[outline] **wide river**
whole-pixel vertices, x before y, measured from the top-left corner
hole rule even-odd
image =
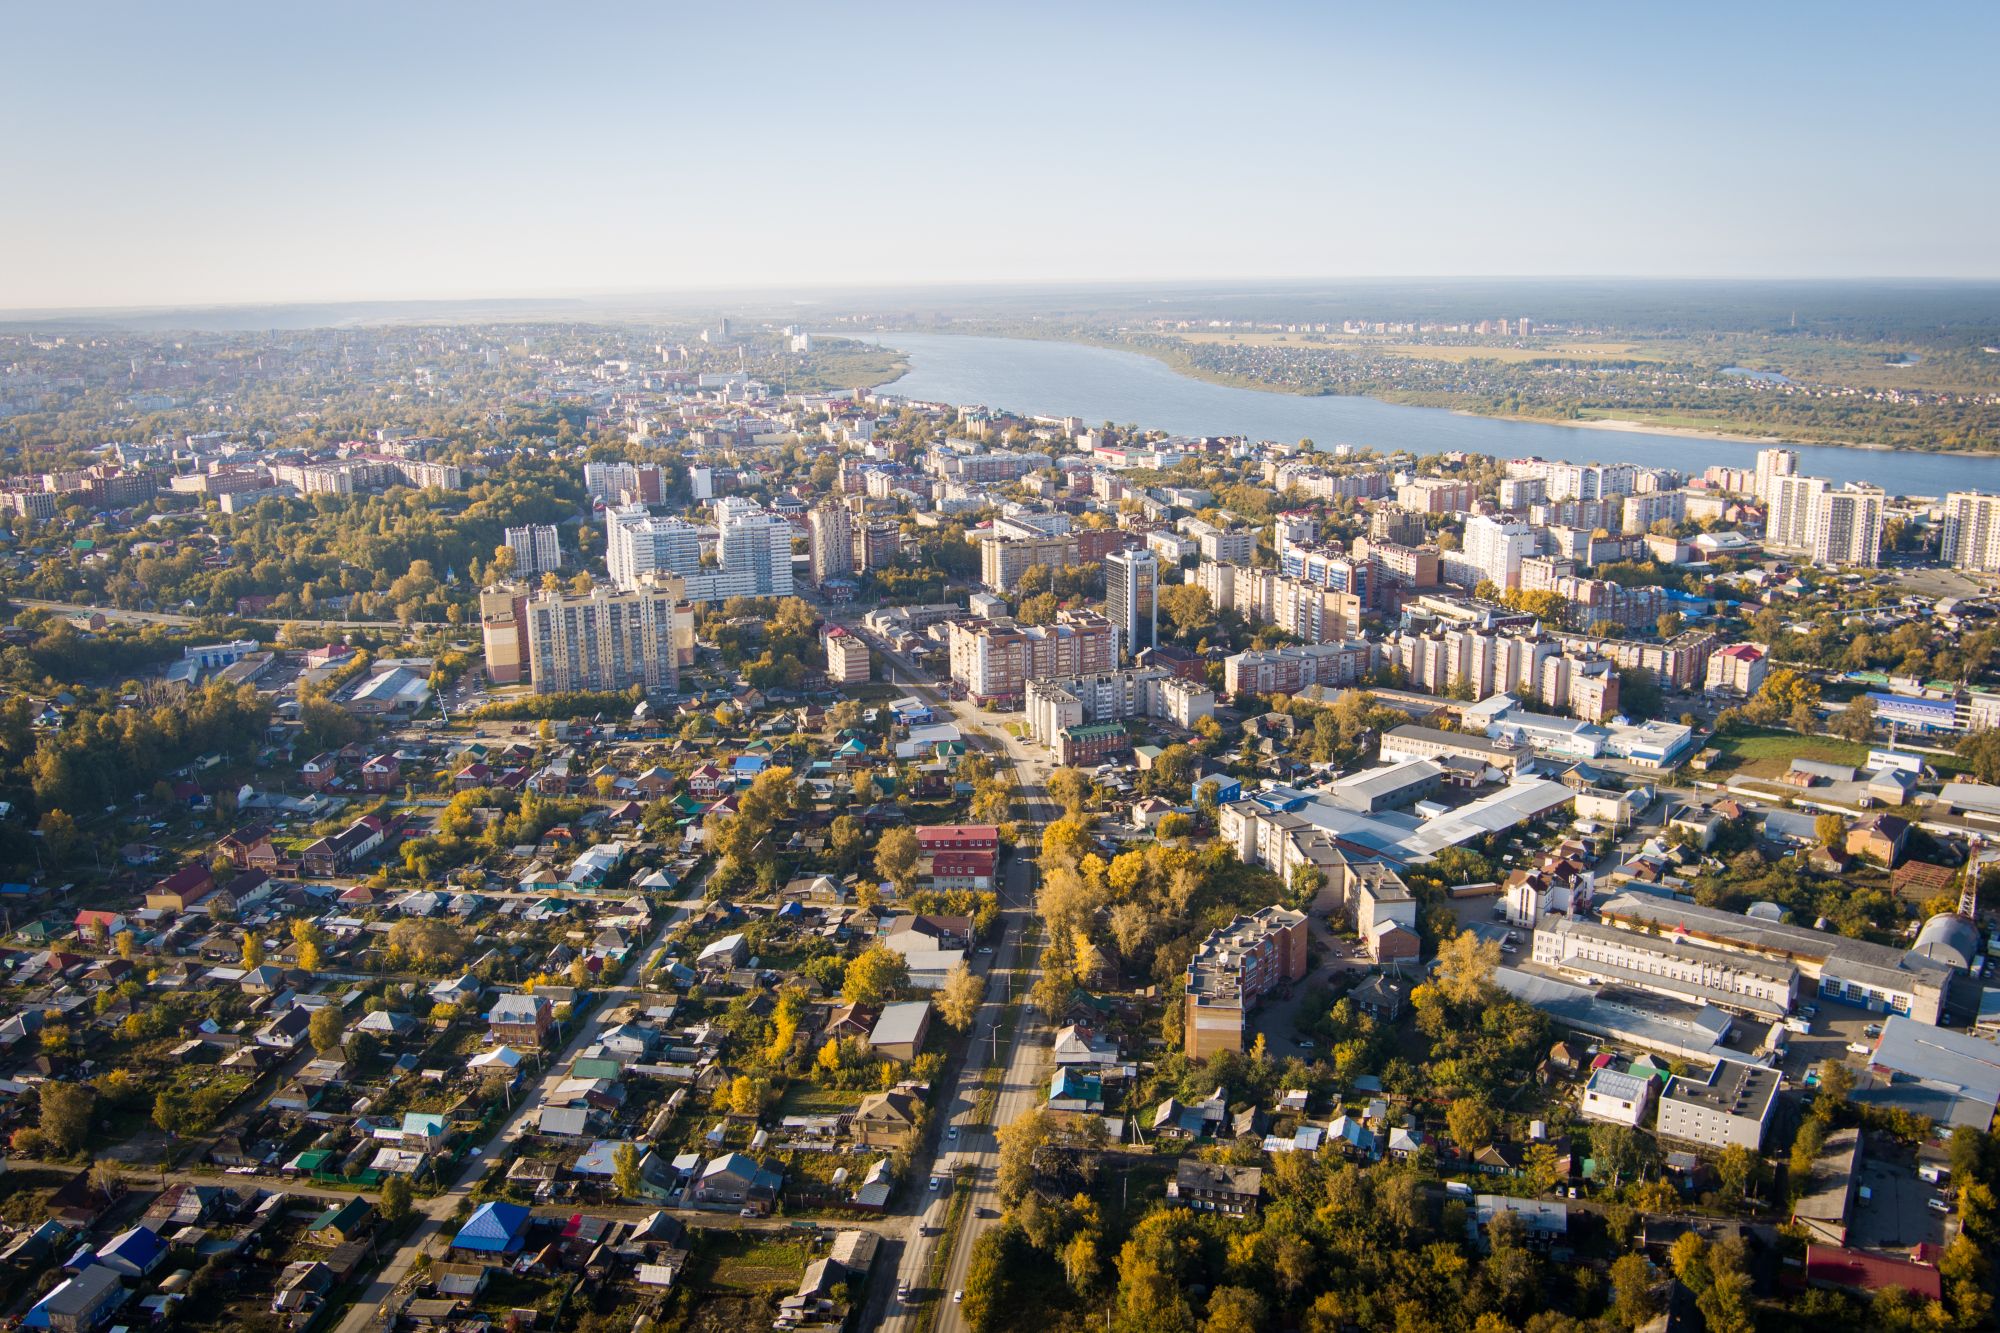
[[[1462,450],[1508,458],[1533,455],[1570,461],[1629,461],[1698,475],[1710,465],[1752,468],[1758,444],[1640,431],[1597,429],[1470,415],[1351,396],[1310,397],[1225,386],[1185,376],[1145,355],[1065,342],[894,332],[867,338],[907,354],[909,373],[883,388],[914,399],[1003,408],[1025,415],[1076,416],[1090,423],[1129,423],[1185,435],[1235,435],[1285,441],[1310,438],[1324,450],[1340,443],[1425,454]],[[1979,457],[1798,445],[1801,472],[1837,481],[1873,482],[1893,494],[1939,496],[1953,489],[2000,489],[2000,455]]]

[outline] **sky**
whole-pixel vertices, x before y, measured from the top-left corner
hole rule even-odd
[[[2000,277],[2000,166],[1989,97],[2000,6],[1981,4],[1061,4],[814,4],[130,3],[9,5],[0,56],[11,123],[0,127],[0,310],[896,285],[1367,276]]]

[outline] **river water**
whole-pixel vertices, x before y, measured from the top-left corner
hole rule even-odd
[[[1342,443],[1425,454],[1462,450],[1507,458],[1535,455],[1568,461],[1627,461],[1699,475],[1709,465],[1751,468],[1760,444],[1647,432],[1595,429],[1470,415],[1351,396],[1307,397],[1220,385],[1182,375],[1141,354],[1065,342],[894,332],[867,338],[905,353],[910,371],[884,389],[909,398],[999,408],[1027,415],[1076,416],[1093,425],[1107,420],[1188,435],[1237,435],[1283,441],[1311,438],[1323,450]],[[1955,489],[2000,490],[2000,455],[1972,457],[1796,444],[1801,472],[1840,482],[1871,482],[1894,494],[1938,496]]]

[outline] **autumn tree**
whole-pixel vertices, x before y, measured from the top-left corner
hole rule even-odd
[[[1082,813],[1088,802],[1093,787],[1089,777],[1073,767],[1064,766],[1056,769],[1047,777],[1046,786],[1049,797],[1063,807],[1068,817],[1075,818]]]
[[[849,962],[843,981],[842,994],[847,1003],[873,1007],[893,998],[908,986],[908,965],[904,955],[883,944],[876,943]]]
[[[1634,1251],[1622,1255],[1612,1263],[1610,1274],[1613,1290],[1615,1316],[1620,1324],[1635,1329],[1651,1321],[1658,1312],[1658,1303],[1653,1293],[1653,1278],[1650,1266],[1644,1256]]]
[[[1003,1205],[1011,1207],[1022,1199],[1033,1184],[1036,1154],[1048,1143],[1051,1133],[1047,1112],[1034,1108],[995,1130],[999,1154],[997,1186]]]
[[[308,1036],[315,1050],[324,1053],[335,1049],[341,1045],[343,1030],[343,1015],[337,1006],[330,1005],[314,1010],[308,1025]]]
[[[324,934],[315,922],[302,918],[292,922],[291,933],[295,947],[296,966],[309,972],[317,972],[323,965]]]
[[[1483,1001],[1491,991],[1493,977],[1502,959],[1498,941],[1483,941],[1471,931],[1464,931],[1440,944],[1431,983],[1447,1002],[1455,1006],[1470,1006]]]
[[[383,1219],[392,1226],[398,1225],[410,1215],[413,1199],[413,1190],[409,1180],[404,1174],[391,1172],[383,1182],[380,1194],[379,1207]]]
[[[959,1032],[968,1031],[973,1025],[983,996],[984,982],[962,959],[950,969],[943,984],[933,997],[933,1004],[946,1023]]]
[[[613,1189],[620,1198],[634,1198],[638,1196],[641,1184],[639,1151],[634,1143],[625,1142],[618,1145],[613,1154]]]
[[[1454,1144],[1463,1152],[1473,1152],[1492,1144],[1495,1131],[1495,1120],[1489,1108],[1476,1097],[1460,1096],[1451,1101],[1446,1110],[1446,1122]]]

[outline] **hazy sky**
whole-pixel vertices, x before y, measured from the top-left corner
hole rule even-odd
[[[2000,171],[1990,98],[2000,5],[1629,5],[1137,4],[729,4],[11,3],[0,48],[11,121],[0,135],[0,309],[950,281],[1468,274],[2000,276]]]

